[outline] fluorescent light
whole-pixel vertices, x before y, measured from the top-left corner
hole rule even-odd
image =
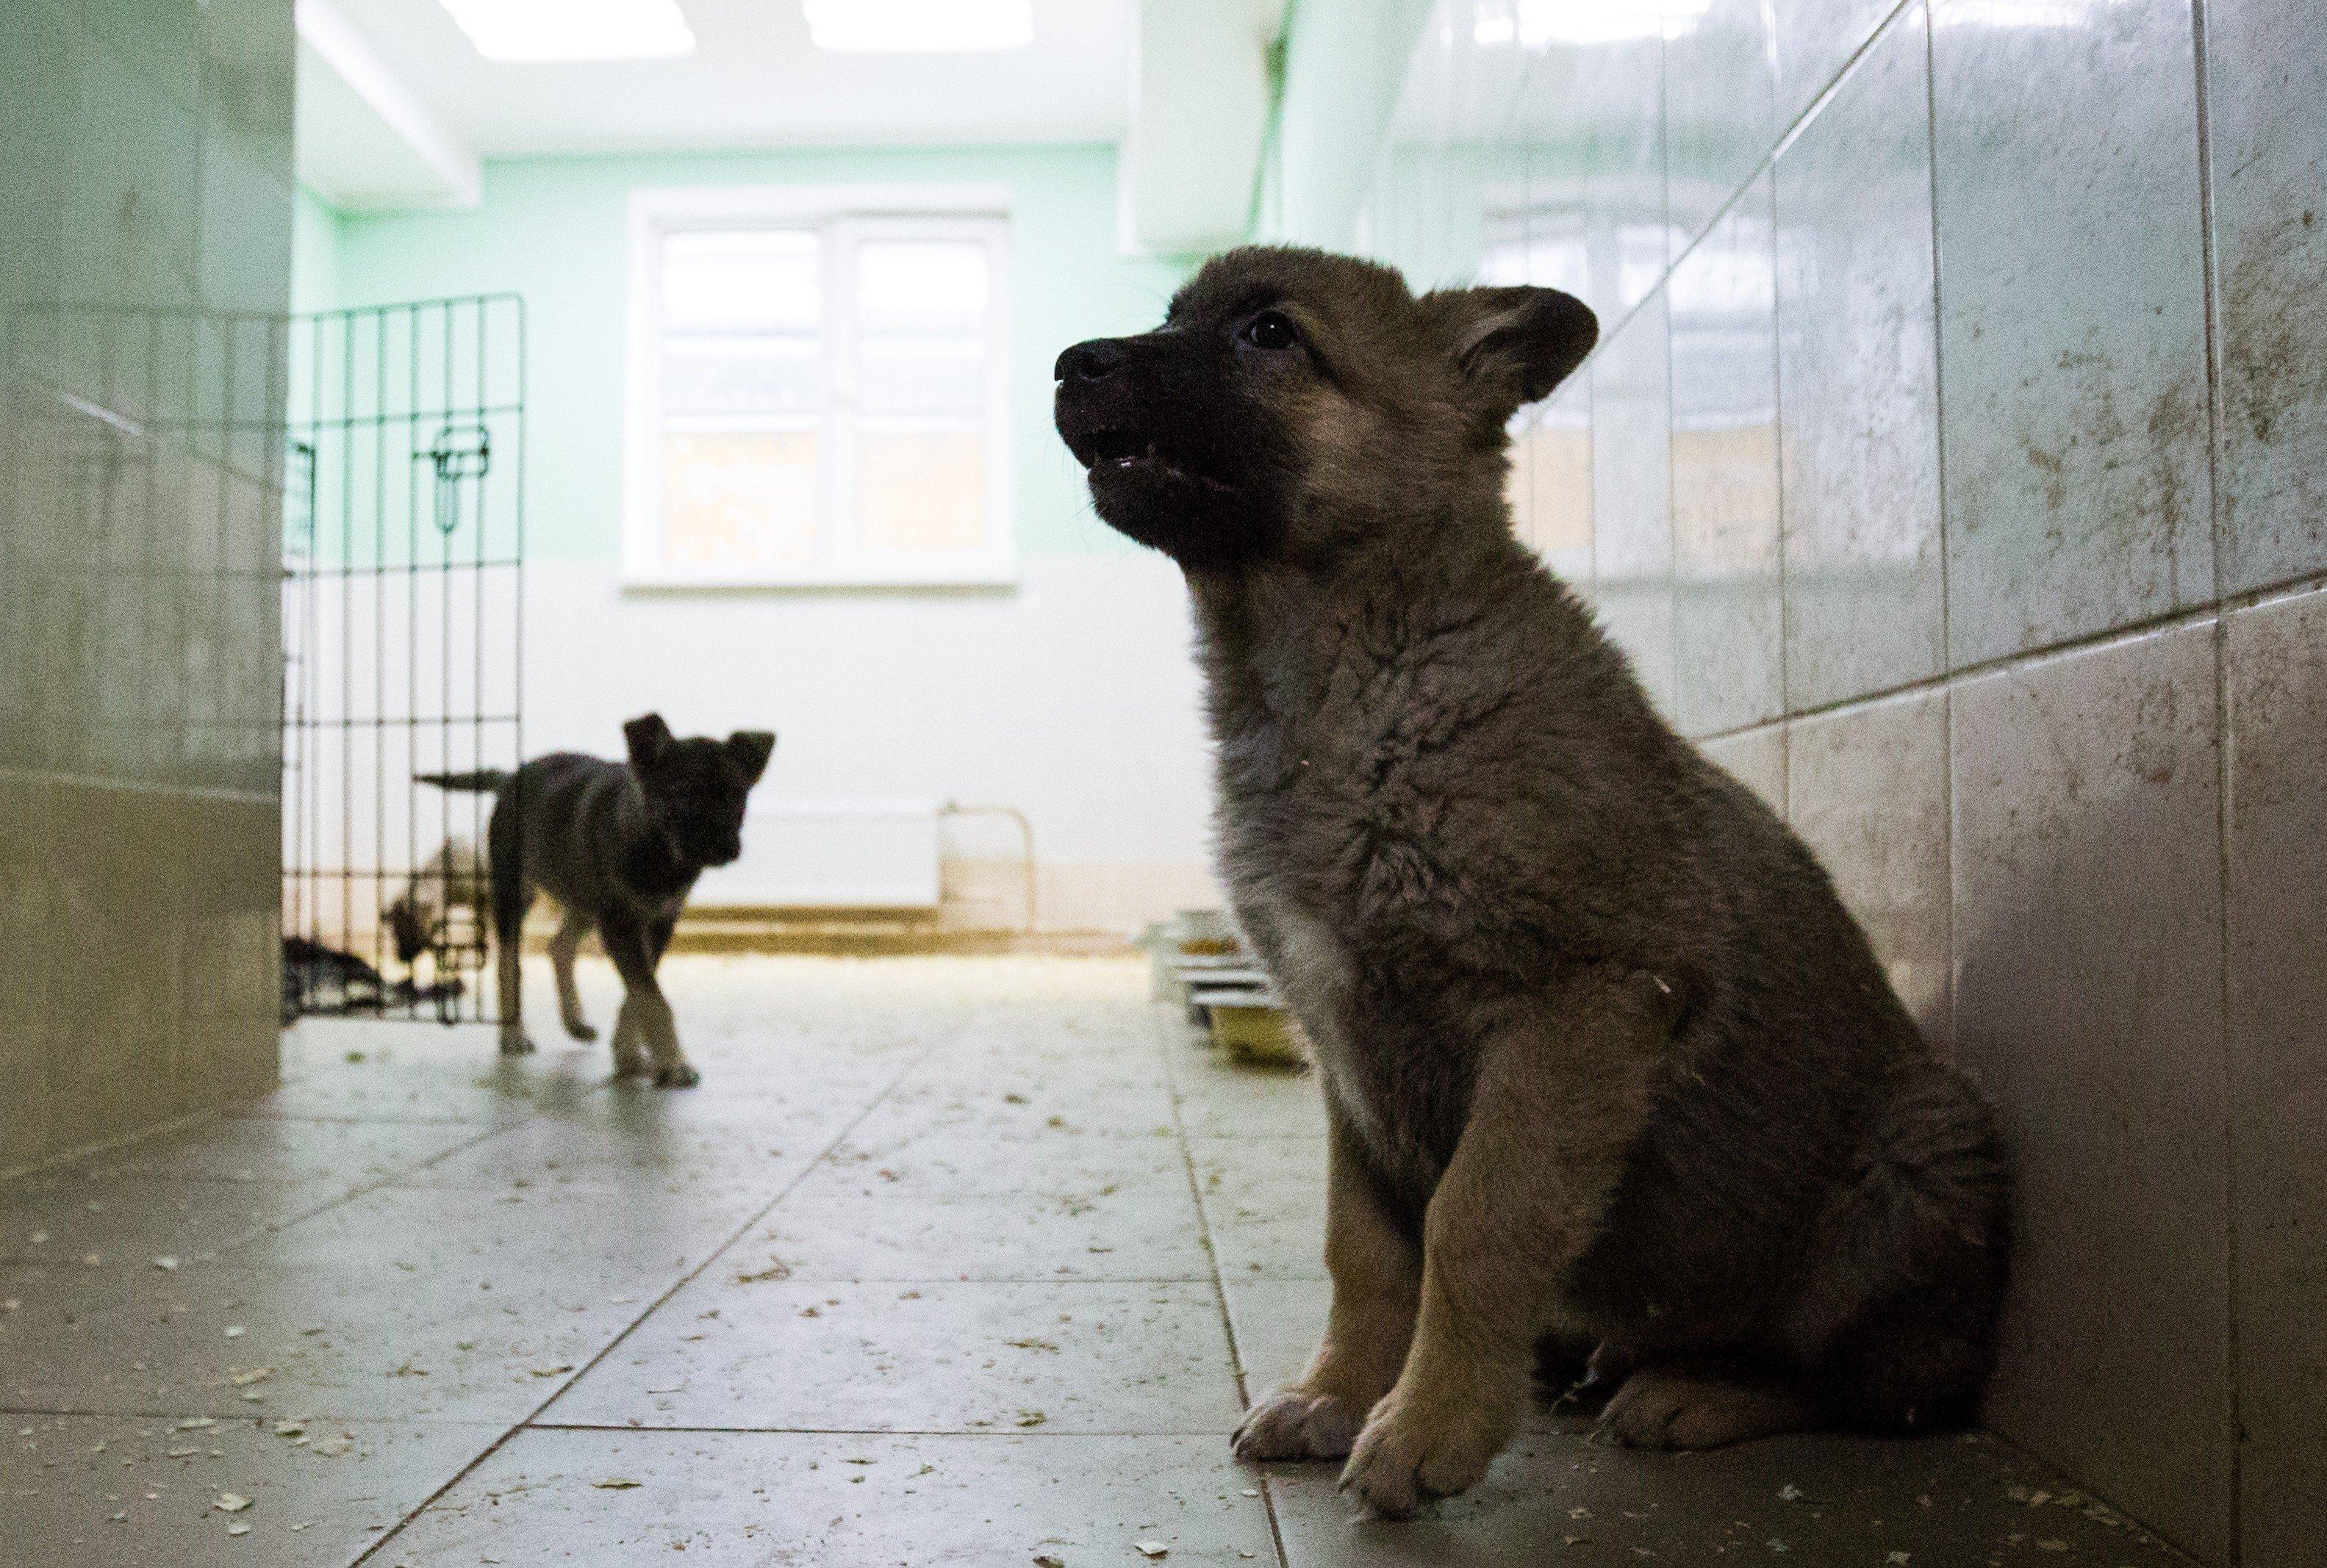
[[[1005,51],[1027,47],[1033,37],[1032,0],[802,0],[803,9],[814,43],[829,51],[913,53]]]
[[[559,62],[677,57],[693,52],[696,41],[675,0],[439,0],[482,57],[499,61]]]

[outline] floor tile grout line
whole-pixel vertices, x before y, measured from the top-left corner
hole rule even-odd
[[[626,1423],[570,1422],[533,1423],[525,1429],[531,1432],[603,1433],[635,1435],[664,1433],[879,1437],[956,1437],[974,1441],[1107,1439],[1217,1438],[1225,1441],[1231,1433],[1224,1429],[1161,1432],[1153,1429],[1030,1430],[1007,1427],[972,1429],[951,1427],[852,1427],[706,1425],[703,1424],[636,1425]]]
[[[195,1261],[225,1261],[229,1254],[274,1237],[358,1199],[400,1186],[414,1176],[495,1137],[541,1118],[541,1112],[532,1112],[515,1122],[486,1128],[475,1136],[452,1145],[411,1166],[377,1180],[360,1182],[286,1218],[268,1222],[201,1254],[192,1255]],[[270,1184],[257,1180],[164,1171],[150,1179],[181,1183],[198,1182],[224,1187],[265,1187]],[[63,1259],[23,1259],[0,1255],[0,1266],[64,1267]],[[299,1118],[342,1121],[366,1125],[457,1125],[464,1124],[378,1123],[360,1118]],[[220,1125],[233,1122],[257,1118],[212,1113]]]
[[[454,1144],[394,1175],[351,1188],[339,1197],[220,1249],[220,1256],[237,1247],[247,1246],[269,1236],[279,1234],[361,1197],[393,1187],[454,1155],[474,1148],[504,1132],[535,1119],[531,1115],[507,1128],[490,1128],[476,1136]]]
[[[795,1272],[771,1283],[825,1288],[855,1285],[873,1286],[905,1285],[977,1288],[989,1286],[1118,1287],[1203,1286],[1213,1283],[1209,1276],[1195,1274],[1163,1276],[1060,1275],[1014,1275],[964,1277],[958,1274],[873,1276],[808,1275]]]
[[[2164,1545],[2188,1568],[2203,1568],[2199,1559],[2165,1534],[2147,1522],[2141,1513],[2124,1505],[2109,1493],[2102,1492],[2079,1476],[2070,1480],[2069,1472],[2062,1465],[1976,1417],[1976,1423],[1967,1430],[2014,1456],[2029,1473],[2057,1475],[2099,1505],[2112,1511],[2140,1532]]]
[[[1230,1368],[1241,1407],[1249,1411],[1251,1401],[1248,1382],[1228,1302],[1219,1258],[1186,1126],[1178,1067],[1173,1053],[1180,1030],[1173,1029],[1168,1017],[1157,1020],[1151,1032],[1158,1049],[1173,1113],[1175,1140],[1180,1149],[1217,1305],[1229,1354]],[[1258,1468],[1258,1491],[1279,1568],[1290,1568],[1274,1495],[1273,1479],[1265,1466]]]
[[[505,1430],[349,1563],[350,1568],[370,1562],[414,1521],[488,1461],[520,1433],[529,1429],[565,1393],[600,1365],[659,1308],[710,1268],[749,1231],[760,1224],[919,1068],[939,1049],[933,1041],[914,1057],[801,1167],[766,1204],[759,1209],[716,1247],[647,1306],[526,1415]]]
[[[306,1424],[374,1424],[445,1429],[470,1427],[489,1431],[498,1430],[504,1423],[492,1419],[446,1419],[427,1415],[360,1414],[308,1409],[293,1417],[276,1411],[253,1414],[249,1406],[225,1414],[210,1415],[205,1412],[177,1409],[107,1410],[83,1407],[0,1405],[0,1417],[77,1419],[128,1422],[209,1418],[220,1430],[241,1421],[264,1428],[289,1419]]]
[[[90,1158],[154,1141],[209,1121],[228,1119],[223,1106],[213,1105],[126,1134],[57,1153],[21,1165],[0,1168],[0,1192],[16,1182],[46,1173],[67,1171]]]
[[[1162,1432],[1152,1429],[1045,1429],[941,1427],[872,1427],[678,1423],[635,1424],[631,1423],[528,1420],[521,1424],[524,1431],[627,1433],[710,1433],[926,1437],[1005,1440],[1036,1440],[1060,1438],[1229,1438],[1231,1429],[1217,1428]],[[310,1424],[382,1425],[444,1429],[473,1428],[499,1433],[507,1423],[500,1420],[307,1410],[290,1419],[275,1413],[252,1414],[247,1410],[210,1418],[220,1429],[242,1422],[262,1429],[286,1418]],[[202,1414],[174,1409],[108,1410],[83,1407],[0,1405],[0,1417],[120,1422],[169,1421]]]
[[[488,1126],[473,1136],[454,1143],[392,1175],[354,1187],[339,1196],[278,1224],[270,1226],[217,1250],[220,1258],[235,1248],[248,1246],[266,1237],[279,1234],[360,1198],[400,1184],[453,1157],[544,1118],[541,1110],[532,1107],[510,1123]],[[353,1125],[458,1125],[465,1124],[416,1124],[374,1121],[360,1117],[346,1119]],[[587,1097],[604,1094],[609,1085],[602,1081],[591,1087]],[[226,1116],[225,1121],[259,1119],[242,1116]],[[332,1122],[340,1118],[304,1118]]]
[[[543,1118],[543,1112],[532,1109],[512,1122],[486,1128],[392,1175],[350,1188],[339,1195],[282,1221],[270,1223],[197,1256],[222,1263],[235,1251],[253,1246],[363,1197],[389,1189],[442,1162],[498,1136]],[[128,1414],[95,1411],[33,1411],[0,1408],[0,1414],[72,1415],[95,1419],[163,1420],[210,1415],[209,1410],[181,1409]],[[238,1115],[218,1107],[155,1132],[153,1135],[207,1120],[224,1125],[238,1121],[272,1118]],[[285,1118],[341,1122],[364,1125],[463,1125],[380,1123],[362,1117],[341,1118]],[[172,1174],[170,1181],[205,1180],[219,1185],[266,1185],[230,1178],[184,1177]],[[249,1419],[263,1425],[273,1417],[232,1412],[211,1420]],[[304,1420],[354,1422],[361,1418],[308,1414]],[[608,1084],[593,1085],[590,1095],[603,1093]],[[54,1264],[37,1262],[30,1266],[56,1267]],[[123,1141],[133,1144],[147,1134]],[[491,1428],[492,1422],[469,1423]]]
[[[0,1193],[19,1181],[51,1172],[65,1171],[99,1156],[137,1147],[204,1124],[252,1120],[360,1122],[366,1125],[463,1125],[462,1120],[330,1115],[312,1113],[253,1110],[237,1102],[221,1101],[132,1131],[52,1153],[24,1164],[0,1168]],[[270,1094],[300,1084],[321,1083],[334,1075],[328,1069],[278,1078]],[[239,1179],[193,1173],[173,1175],[172,1179],[228,1182]],[[530,1120],[543,1114],[537,1110],[528,1112],[519,1121]],[[601,1093],[608,1085],[600,1082],[589,1092]]]

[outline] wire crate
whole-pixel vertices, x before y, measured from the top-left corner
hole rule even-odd
[[[522,755],[525,318],[519,297],[499,294],[332,312],[294,321],[291,336],[284,552],[284,904],[285,1017],[348,1013],[453,1022],[495,1022],[493,986],[481,983],[488,950],[486,828],[493,797],[421,784],[419,775],[516,768]]]

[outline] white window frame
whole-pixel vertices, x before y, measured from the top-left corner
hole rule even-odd
[[[636,589],[964,588],[1015,584],[1008,267],[1011,194],[1005,185],[669,186],[635,191],[630,198],[629,350],[625,374],[622,583]],[[673,564],[662,558],[661,281],[664,239],[673,232],[784,228],[818,228],[827,239],[879,237],[981,239],[989,257],[984,546],[976,551],[910,554],[855,550],[855,361],[854,281],[842,271],[854,246],[825,245],[827,401],[819,423],[818,559],[795,564]]]

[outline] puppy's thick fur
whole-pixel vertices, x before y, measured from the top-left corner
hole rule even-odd
[[[649,714],[624,724],[630,761],[621,764],[575,753],[556,753],[528,761],[516,771],[423,775],[424,783],[497,793],[487,836],[503,1054],[523,1054],[536,1049],[521,1025],[519,967],[523,923],[537,891],[548,893],[563,910],[563,923],[549,943],[564,1025],[577,1041],[596,1038],[582,1013],[573,968],[579,944],[594,929],[626,987],[612,1044],[618,1075],[652,1074],[659,1087],[689,1087],[700,1079],[680,1048],[671,1010],[655,974],[689,891],[703,871],[737,859],[748,792],[764,773],[777,738],[768,732],[738,732],[724,740],[675,737],[659,714]]]
[[[1602,1419],[1617,1440],[1647,1446],[1708,1446],[1793,1427],[1922,1429],[1964,1419],[1985,1375],[2004,1262],[2004,1174],[1988,1111],[1967,1081],[1934,1058],[1813,856],[1777,817],[1666,726],[1586,611],[1513,537],[1504,498],[1507,419],[1575,369],[1597,336],[1591,312],[1556,290],[1500,287],[1412,295],[1394,271],[1317,252],[1248,248],[1214,259],[1180,293],[1158,331],[1078,345],[1060,358],[1057,419],[1105,521],[1178,560],[1192,592],[1217,751],[1220,855],[1238,916],[1317,1046],[1331,1129],[1326,1256],[1335,1290],[1322,1347],[1303,1378],[1256,1405],[1236,1439],[1248,1459],[1349,1457],[1344,1481],[1388,1516],[1472,1486],[1519,1425],[1538,1353],[1557,1348],[1618,1386]]]

